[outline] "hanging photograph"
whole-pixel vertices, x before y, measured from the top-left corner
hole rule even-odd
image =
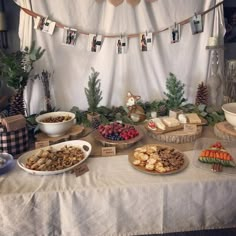
[[[99,52],[101,48],[102,40],[102,35],[90,34],[89,33],[88,47],[88,51],[95,52]]]
[[[53,34],[56,24],[57,23],[50,20],[47,18],[46,19],[44,22],[43,28],[42,31],[43,32],[47,33],[51,35]]]
[[[236,7],[225,7],[224,10],[224,14],[225,26],[226,32],[224,38],[224,42],[227,43],[235,43],[236,41]]]
[[[152,33],[150,32],[148,33],[141,33],[139,36],[140,46],[140,50],[143,51],[150,51],[152,48]]]
[[[43,17],[37,16],[36,21],[35,19],[35,24],[34,28],[38,30],[42,30],[41,31],[49,34],[52,35],[54,31],[56,24],[56,22],[54,22],[48,19],[48,17]]]
[[[68,28],[65,27],[63,33],[63,44],[71,46],[75,46],[76,45],[77,35],[77,31],[76,29]]]
[[[41,30],[41,32],[44,26],[44,24],[47,18],[45,17],[43,17],[37,16],[35,20],[35,21],[34,29]]]
[[[125,36],[123,36],[119,38],[116,40],[116,53],[119,54],[123,54],[127,53],[128,43],[127,37]]]
[[[170,27],[170,33],[171,43],[176,43],[180,41],[180,24],[174,24],[174,25]]]
[[[194,15],[191,20],[190,22],[192,33],[193,34],[197,34],[203,32],[203,26],[202,17],[199,13],[199,15]]]

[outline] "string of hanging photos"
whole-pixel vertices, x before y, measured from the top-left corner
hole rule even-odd
[[[34,28],[41,31],[52,35],[54,31],[55,27],[60,28],[64,30],[63,35],[63,44],[75,46],[77,41],[78,35],[85,35],[89,36],[88,45],[88,51],[95,52],[99,52],[101,48],[103,38],[116,38],[116,51],[119,55],[127,52],[128,39],[138,37],[141,51],[147,51],[151,50],[152,46],[153,36],[165,31],[169,30],[170,34],[170,43],[178,43],[180,40],[180,27],[186,24],[190,23],[192,32],[192,34],[197,34],[203,32],[203,22],[202,17],[211,11],[223,4],[223,0],[212,7],[200,13],[194,13],[194,15],[188,18],[178,22],[175,22],[172,26],[166,27],[160,30],[152,32],[144,32],[124,35],[120,34],[110,35],[101,35],[93,33],[86,32],[81,30],[69,27],[61,23],[52,20],[47,17],[25,8],[21,7],[22,10],[29,15],[35,18],[35,24]]]

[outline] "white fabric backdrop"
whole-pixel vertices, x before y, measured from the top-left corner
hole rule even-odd
[[[218,35],[223,39],[224,30],[223,13],[223,5],[204,16],[204,32],[193,36],[189,24],[184,25],[181,29],[181,39],[179,43],[170,44],[169,30],[154,36],[152,52],[140,52],[138,38],[130,38],[129,43],[128,54],[117,55],[115,49],[116,38],[105,38],[100,53],[87,52],[88,35],[79,35],[76,47],[71,47],[62,45],[63,30],[57,27],[53,36],[39,31],[33,31],[33,37],[39,45],[47,50],[45,55],[35,67],[35,72],[39,73],[43,70],[54,71],[53,81],[55,93],[56,106],[63,110],[68,110],[73,106],[77,106],[81,109],[87,109],[88,107],[83,87],[87,87],[88,77],[91,72],[91,67],[100,72],[101,86],[103,93],[103,99],[100,105],[113,106],[125,105],[126,92],[130,91],[137,95],[141,95],[143,101],[150,101],[164,98],[165,82],[169,72],[174,73],[185,85],[185,95],[189,102],[194,102],[197,86],[202,81],[206,81],[209,73],[210,52],[205,49],[209,36]],[[197,13],[209,9],[221,0],[165,0],[148,3],[142,0],[138,6],[133,7],[125,2],[116,8],[108,2],[98,3],[93,0],[80,1],[76,0],[67,0],[41,1],[31,0],[32,10],[42,15],[46,16],[69,27],[76,28],[89,33],[112,35],[140,33],[148,31],[157,31],[170,26]],[[38,112],[43,109],[44,104],[39,102],[43,96],[41,88],[37,83],[32,86],[33,94],[29,100],[30,113]]]

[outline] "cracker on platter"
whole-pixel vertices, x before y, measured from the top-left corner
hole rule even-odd
[[[175,171],[179,169],[183,166],[185,161],[184,158],[184,154],[180,152],[174,148],[166,146],[162,146],[157,144],[153,144],[151,145],[147,145],[135,149],[133,155],[133,160],[132,164],[136,166],[144,167],[146,170],[161,173],[163,173]]]

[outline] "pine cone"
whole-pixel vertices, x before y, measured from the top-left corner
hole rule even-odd
[[[101,123],[101,121],[99,119],[95,118],[93,118],[91,122],[91,126],[93,129],[97,129]]]
[[[17,93],[10,98],[9,107],[9,116],[11,116],[19,114],[25,115],[25,105],[23,95],[23,89],[21,89],[17,91]]]
[[[168,110],[166,106],[167,105],[162,104],[164,105],[160,105],[158,108],[158,111],[157,112],[158,116],[165,116],[167,114],[167,110]]]
[[[203,105],[208,105],[208,91],[207,84],[206,86],[203,82],[199,84],[198,87],[196,96],[195,103],[196,105],[205,104]]]

